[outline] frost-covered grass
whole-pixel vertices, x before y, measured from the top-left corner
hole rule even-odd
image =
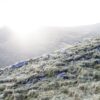
[[[0,99],[5,100],[100,100],[100,40],[99,38],[97,39],[91,39],[89,40],[72,47],[72,48],[67,49],[63,49],[56,51],[51,54],[44,55],[40,57],[33,59],[28,60],[27,63],[20,67],[14,68],[10,67],[3,70],[0,69]]]

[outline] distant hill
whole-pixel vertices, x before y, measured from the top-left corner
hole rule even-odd
[[[82,42],[75,45],[70,48],[65,47],[58,50],[49,54],[44,55],[39,57],[20,62],[5,68],[6,69],[0,69],[0,99],[3,100],[100,100],[100,37],[96,38],[92,37],[94,38],[87,39]]]

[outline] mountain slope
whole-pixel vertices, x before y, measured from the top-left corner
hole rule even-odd
[[[72,45],[78,41],[80,41],[84,38],[89,37],[94,37],[96,35],[100,35],[100,23],[97,23],[97,24],[81,26],[73,27],[46,27],[39,29],[38,28],[38,32],[28,33],[28,35],[26,36],[21,34],[19,35],[14,32],[9,28],[8,27],[0,28],[0,67],[2,67],[10,65],[14,63],[23,59],[27,59],[32,57],[39,56],[45,53],[48,53],[57,49],[64,47],[65,45],[65,43],[68,47]],[[23,38],[27,37],[27,39],[25,39]],[[24,41],[27,40],[27,42]],[[21,37],[19,36],[21,35]]]
[[[50,54],[43,55],[43,56],[28,60],[28,61],[21,62],[17,64],[11,66],[4,69],[0,69],[0,100],[100,100],[100,38],[97,38],[93,39],[88,39],[68,49],[64,48],[54,52]]]

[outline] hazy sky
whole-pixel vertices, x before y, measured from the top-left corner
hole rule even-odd
[[[27,57],[31,57],[29,56],[30,54],[32,58],[35,54],[41,54],[52,49],[52,50],[59,45],[64,41],[65,43],[74,40],[73,38],[77,37],[89,32],[88,28],[84,29],[79,28],[79,32],[75,29],[71,29],[71,34],[65,27],[63,31],[63,27],[86,25],[98,23],[100,22],[100,0],[0,0],[0,58],[1,64],[5,64],[3,63],[10,64],[18,60]],[[52,27],[50,31],[50,29],[45,32],[38,31],[36,30],[41,30],[45,27]],[[10,58],[15,61],[10,61],[9,57]],[[55,31],[52,29],[54,26]],[[98,29],[100,29],[99,26]],[[89,29],[92,30],[92,28]]]
[[[19,33],[27,33],[32,32],[38,28],[40,27],[49,26],[69,26],[75,26],[79,25],[92,24],[100,22],[100,0],[0,0],[0,28],[4,27],[4,26],[8,27],[12,30]]]
[[[50,27],[48,26],[55,27],[63,27],[76,26],[83,25],[94,24],[100,22],[100,0],[0,0],[0,28],[6,27],[10,29],[12,32],[12,38],[14,38],[15,36],[16,41],[23,45],[26,45],[30,41],[30,37],[33,36],[31,39],[35,41],[33,42],[42,41],[44,40],[40,38],[43,37],[41,34],[37,33],[37,30],[43,27]]]

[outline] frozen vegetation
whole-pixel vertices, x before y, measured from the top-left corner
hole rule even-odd
[[[22,62],[13,65],[5,68],[6,69],[0,69],[0,100],[100,100],[100,38],[98,37],[99,38],[85,40],[81,43],[79,43],[76,45],[68,49],[64,48],[51,53],[52,54],[48,54]]]

